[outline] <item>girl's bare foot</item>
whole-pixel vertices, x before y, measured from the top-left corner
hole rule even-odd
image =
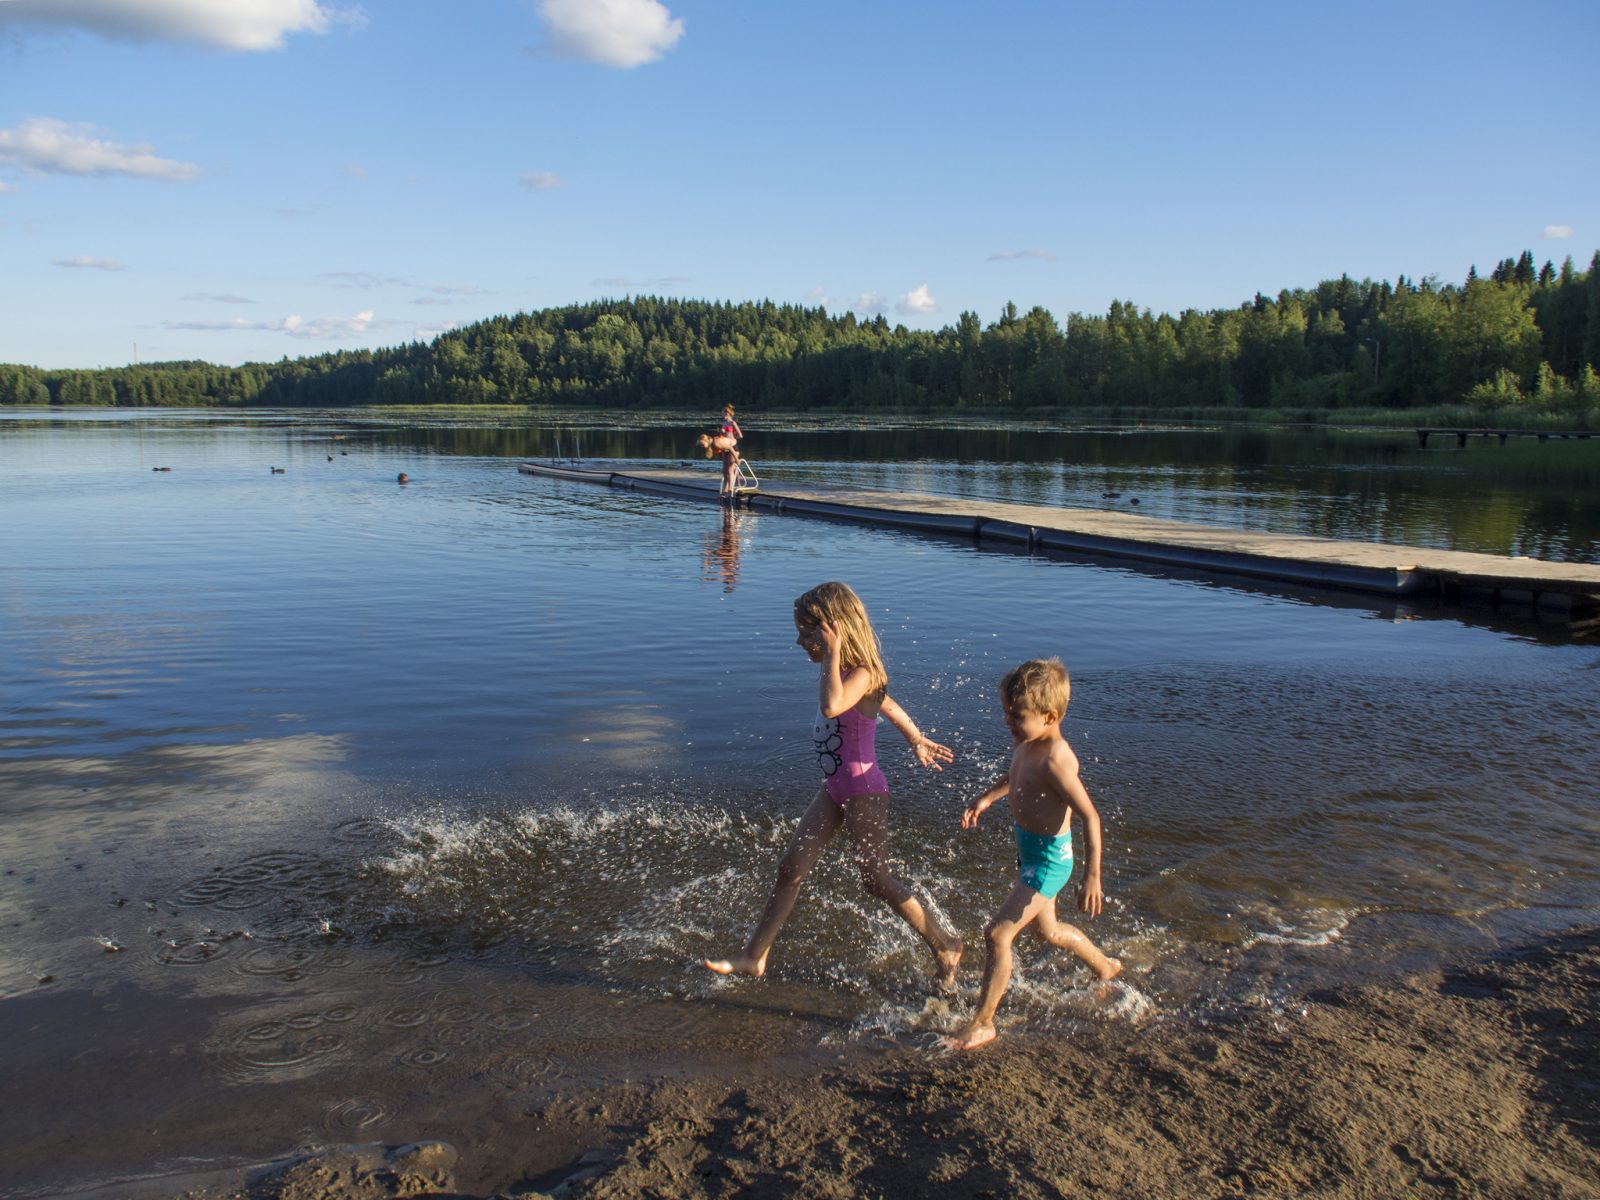
[[[1107,957],[1103,968],[1095,968],[1098,978],[1103,982],[1109,982],[1122,972],[1123,965],[1120,959]]]
[[[985,1044],[996,1037],[996,1029],[992,1022],[974,1022],[952,1037],[944,1039],[947,1047],[953,1050],[970,1050]]]
[[[706,968],[719,975],[742,974],[759,978],[764,974],[765,964],[764,958],[754,958],[747,955],[741,955],[731,959],[723,960],[704,959],[703,963]]]
[[[942,990],[951,991],[955,989],[959,964],[964,951],[964,945],[959,939],[954,941],[944,949],[935,951],[937,983]]]

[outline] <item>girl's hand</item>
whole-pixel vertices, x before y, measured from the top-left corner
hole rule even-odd
[[[817,627],[818,634],[826,651],[831,656],[837,656],[842,642],[842,637],[836,625],[832,622],[824,620]]]
[[[979,819],[985,807],[975,802],[966,807],[963,813],[961,821],[961,829],[973,829],[977,827]]]
[[[953,749],[924,737],[919,737],[912,745],[912,750],[919,764],[942,772],[942,763],[952,762],[954,757]]]

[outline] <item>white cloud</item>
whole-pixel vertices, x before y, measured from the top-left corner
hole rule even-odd
[[[863,313],[882,314],[886,309],[887,305],[885,300],[880,294],[872,292],[864,292],[859,296],[857,301],[853,307],[855,311]]]
[[[349,164],[344,167],[344,173],[350,177],[364,181],[368,179],[368,172],[365,166],[358,164]]]
[[[365,332],[375,324],[373,310],[366,310],[349,317],[327,317],[307,320],[296,314],[275,320],[250,322],[238,318],[226,321],[171,321],[163,323],[165,328],[184,331],[221,332],[246,331],[280,332],[296,338],[308,340],[328,340]]]
[[[523,174],[520,178],[520,182],[532,190],[539,191],[554,190],[564,188],[566,184],[556,173],[547,171]]]
[[[901,296],[896,305],[897,312],[902,315],[928,314],[939,311],[939,305],[929,292],[928,285],[924,284]]]
[[[335,19],[360,24],[359,10],[338,12],[312,0],[3,0],[0,4],[0,27],[10,25],[57,26],[84,30],[109,39],[128,42],[171,41],[194,42],[227,50],[257,51],[281,48],[286,33],[323,33]]]
[[[156,157],[148,144],[124,146],[90,137],[92,126],[33,116],[11,129],[0,130],[0,162],[14,162],[33,173],[83,175],[123,174],[144,178],[183,182],[193,179],[200,173],[200,167],[192,164]]]
[[[672,18],[668,9],[657,0],[540,0],[539,13],[544,23],[551,48],[560,55],[626,70],[657,60],[677,43],[684,31],[684,20]]]
[[[1540,235],[1542,239],[1567,239],[1573,235],[1573,227],[1566,225],[1546,225]]]
[[[1025,259],[1034,259],[1046,261],[1056,261],[1057,257],[1054,253],[1040,249],[1026,249],[1021,250],[997,252],[988,256],[988,261],[1009,261]]]
[[[128,269],[124,264],[114,260],[97,258],[86,256],[78,256],[70,258],[56,258],[52,260],[54,265],[66,268],[81,269],[91,269],[107,271],[122,271]]]
[[[819,285],[810,290],[806,295],[807,302],[819,307],[826,308],[832,303],[825,286]]]
[[[13,193],[20,190],[17,186],[0,180],[0,194]]]
[[[248,305],[257,303],[251,299],[233,294],[215,294],[202,292],[186,294],[180,298],[186,301],[201,301],[240,305]]]

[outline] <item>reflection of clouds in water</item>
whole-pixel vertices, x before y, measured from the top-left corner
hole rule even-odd
[[[602,755],[614,765],[635,770],[660,766],[664,754],[681,748],[681,722],[667,713],[665,706],[646,699],[652,694],[640,691],[597,693],[590,691],[564,702],[558,725],[568,739],[589,745],[594,753]],[[538,740],[542,746],[551,731],[538,730]]]
[[[77,809],[119,805],[143,805],[173,798],[200,788],[293,790],[296,785],[324,778],[323,766],[343,760],[346,738],[336,735],[304,734],[275,739],[256,739],[236,744],[191,744],[158,746],[117,757],[69,757],[33,758],[0,761],[0,787],[11,795],[6,812],[59,811],[64,804]]]

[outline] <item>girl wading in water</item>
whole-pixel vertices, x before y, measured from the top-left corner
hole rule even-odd
[[[728,959],[704,961],[707,968],[720,974],[764,975],[771,947],[794,906],[805,876],[842,826],[851,834],[863,888],[888,904],[929,945],[940,985],[952,987],[963,948],[959,938],[943,927],[904,884],[890,875],[884,861],[888,838],[889,788],[875,757],[875,726],[880,714],[903,735],[921,765],[938,770],[954,757],[952,750],[923,736],[911,719],[887,693],[888,680],[875,633],[861,600],[847,584],[829,581],[809,591],[793,602],[797,644],[819,668],[818,713],[813,737],[825,780],[800,822],[779,865],[773,892],[743,952]]]

